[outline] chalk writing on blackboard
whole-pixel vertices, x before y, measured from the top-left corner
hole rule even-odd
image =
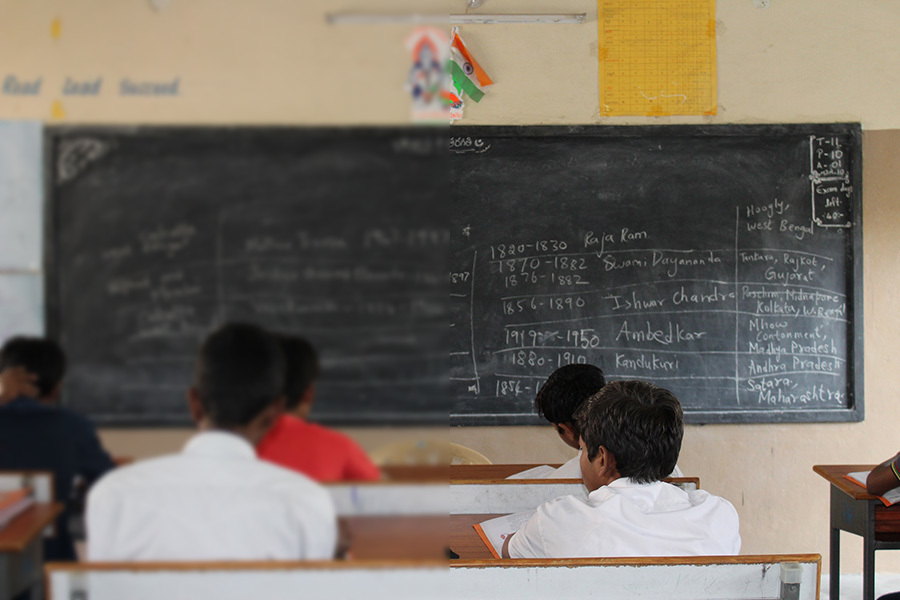
[[[74,179],[92,163],[100,159],[109,152],[111,143],[92,138],[80,138],[78,139],[64,140],[60,142],[57,161],[57,180],[61,183],[65,183]]]
[[[838,136],[810,136],[810,176],[812,191],[813,221],[820,227],[851,227],[851,206],[853,187],[850,181],[847,150],[846,146]]]
[[[847,250],[858,199],[851,184],[859,169],[851,160],[857,138],[846,132],[811,136],[801,130],[789,137],[748,130],[747,138],[708,132],[615,138],[585,130],[570,136],[543,128],[484,132],[468,127],[458,139],[479,139],[490,154],[455,156],[454,182],[460,191],[454,215],[454,252],[450,275],[453,315],[452,374],[458,401],[450,422],[532,423],[534,393],[553,370],[570,363],[597,363],[611,379],[645,379],[674,390],[682,401],[689,421],[769,421],[831,418],[854,407],[853,260]]]

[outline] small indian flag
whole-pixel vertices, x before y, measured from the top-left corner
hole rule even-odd
[[[453,28],[448,68],[453,84],[458,93],[468,95],[473,101],[478,102],[484,95],[484,88],[494,84],[491,79],[469,52],[458,33],[458,28]]]

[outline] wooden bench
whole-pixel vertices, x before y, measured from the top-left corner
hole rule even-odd
[[[41,533],[46,530],[64,509],[60,503],[38,503],[31,506],[16,517],[0,530],[0,600],[10,600],[25,591],[39,588],[41,581],[41,566],[43,562],[43,539]]]
[[[340,516],[351,516],[499,513],[506,514],[535,508],[543,503],[564,495],[587,495],[586,491],[580,479],[520,479],[502,480],[457,480],[442,484],[438,483],[371,482],[329,484],[325,486],[332,498]],[[669,481],[685,489],[694,490],[698,488],[698,480],[694,478],[677,478]]]
[[[625,600],[765,600],[818,600],[821,557],[817,554],[720,557],[543,560],[537,561],[450,561],[409,562],[361,561],[292,563],[209,563],[49,564],[46,571],[48,600],[184,600],[211,599],[220,600],[326,598],[333,600],[372,598],[389,600],[456,599],[534,600],[547,598]]]
[[[491,559],[490,552],[472,526],[497,516],[533,509],[543,503],[564,495],[587,495],[581,480],[567,479],[560,480],[542,479],[538,480],[454,481],[448,485],[435,483],[421,484],[381,482],[325,485],[335,502],[338,515],[344,519],[351,534],[353,555],[358,558],[375,559],[395,559],[443,556],[444,548],[448,547],[465,559]],[[696,487],[693,478],[686,478],[685,486]]]

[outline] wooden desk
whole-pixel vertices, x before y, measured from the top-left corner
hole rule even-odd
[[[746,600],[773,599],[818,600],[820,555],[767,555],[757,556],[675,557],[518,560],[366,561],[117,563],[64,563],[47,565],[48,589],[53,599],[90,598],[94,600],[120,600],[134,598],[138,589],[142,598],[181,600],[212,598],[219,600],[245,600],[250,597],[263,597],[269,600],[295,600],[300,596],[341,600],[358,600],[362,598],[389,598],[393,600],[451,600],[485,598],[500,600],[520,600],[524,598],[564,598],[568,600],[633,600],[639,598],[673,598],[697,600]]]
[[[501,480],[515,474],[547,463],[540,463],[526,464],[517,464],[461,465],[431,466],[412,466],[402,465],[381,467],[382,471],[388,480],[402,482],[421,482],[491,480]],[[699,489],[700,485],[699,477],[681,477],[679,478],[669,478],[665,480],[687,489]],[[551,467],[558,468],[561,464],[550,464]]]
[[[379,467],[383,476],[387,481],[398,482],[447,482],[450,478],[450,465],[386,465]]]
[[[463,560],[486,559],[495,559],[484,542],[478,535],[473,526],[492,518],[503,516],[498,514],[458,514],[450,516],[449,547]]]
[[[392,560],[397,559],[446,559],[445,551],[448,541],[449,515],[430,516],[359,516],[343,517],[351,534],[351,554],[354,559]],[[472,532],[481,544],[480,540],[473,528]]]
[[[885,507],[878,497],[867,493],[865,489],[844,478],[847,473],[871,470],[875,465],[816,465],[812,469],[831,484],[830,491],[830,600],[838,600],[840,588],[840,534],[842,530],[862,536],[864,544],[863,600],[874,600],[875,551],[885,549],[900,549],[900,506]]]
[[[386,479],[391,481],[414,482],[431,482],[455,480],[489,480],[504,479],[512,475],[547,463],[536,463],[532,464],[499,464],[477,465],[387,465],[380,468]],[[548,465],[557,469],[560,464]]]
[[[450,465],[451,479],[458,480],[480,480],[503,479],[515,474],[548,463],[537,463],[533,464],[502,464],[480,465]],[[549,464],[550,467],[557,468],[562,464]]]
[[[29,508],[0,530],[0,600],[9,600],[28,589],[41,584],[42,580],[43,548],[43,530],[54,521],[64,508],[58,503],[38,503]]]

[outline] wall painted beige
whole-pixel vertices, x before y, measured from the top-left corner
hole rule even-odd
[[[148,0],[113,2],[102,0],[0,0],[0,76],[44,77],[42,94],[35,98],[1,99],[0,117],[46,119],[53,122],[150,123],[400,123],[408,121],[408,102],[403,88],[409,63],[403,41],[411,29],[405,25],[328,27],[323,19],[326,12],[436,7],[461,11],[466,0],[172,0],[167,10],[153,11]],[[756,9],[753,0],[722,0],[717,5],[719,115],[715,117],[608,119],[609,123],[861,121],[866,129],[900,128],[900,113],[895,108],[900,86],[895,34],[900,28],[900,7],[894,2],[879,0],[772,0],[768,8]],[[475,25],[463,28],[468,43],[497,82],[484,102],[469,108],[469,124],[599,123],[596,0],[487,0],[482,12],[586,12],[589,22],[583,25]],[[120,79],[163,80],[180,77],[181,97],[162,99],[119,98],[115,93]],[[66,77],[105,77],[101,98],[64,99],[59,92]],[[52,106],[60,100],[65,118],[54,116]]]
[[[900,3],[877,0],[772,0],[770,8],[756,9],[752,0],[722,0],[717,7],[719,113],[716,117],[598,119],[596,5],[593,0],[485,0],[490,11],[588,12],[590,23],[580,26],[472,26],[464,29],[469,45],[498,82],[481,104],[468,107],[468,124],[862,121],[865,130],[865,278],[866,418],[865,423],[688,427],[680,465],[688,473],[700,476],[703,487],[731,499],[741,514],[745,552],[821,552],[827,563],[827,485],[810,471],[815,463],[875,462],[897,451],[895,424],[900,418],[900,396],[893,383],[899,370],[894,341],[899,339],[900,198],[900,130],[900,55],[896,50],[896,32],[900,30]],[[155,13],[146,1],[70,0],[0,0],[0,76],[44,77],[42,94],[34,98],[0,97],[0,118],[36,118],[52,123],[312,124],[401,123],[408,119],[408,103],[403,87],[409,62],[402,42],[409,30],[405,26],[335,28],[324,25],[324,12],[356,8],[373,10],[373,2],[358,0],[172,0],[168,9]],[[562,461],[570,456],[549,428],[467,428],[450,430],[451,438],[481,451],[497,462]],[[177,450],[190,433],[183,430],[105,430],[101,435],[114,454],[141,457]],[[120,77],[162,80],[180,76],[182,96],[163,99],[120,98],[113,92]],[[447,435],[445,430],[348,429],[369,449],[401,437]],[[58,93],[65,77],[104,77],[104,92],[96,99],[65,99]],[[854,536],[845,536],[844,571],[860,571],[861,545]],[[878,570],[900,572],[900,556],[881,552]],[[461,10],[463,0],[427,3]],[[390,6],[422,6],[424,2],[398,0]]]

